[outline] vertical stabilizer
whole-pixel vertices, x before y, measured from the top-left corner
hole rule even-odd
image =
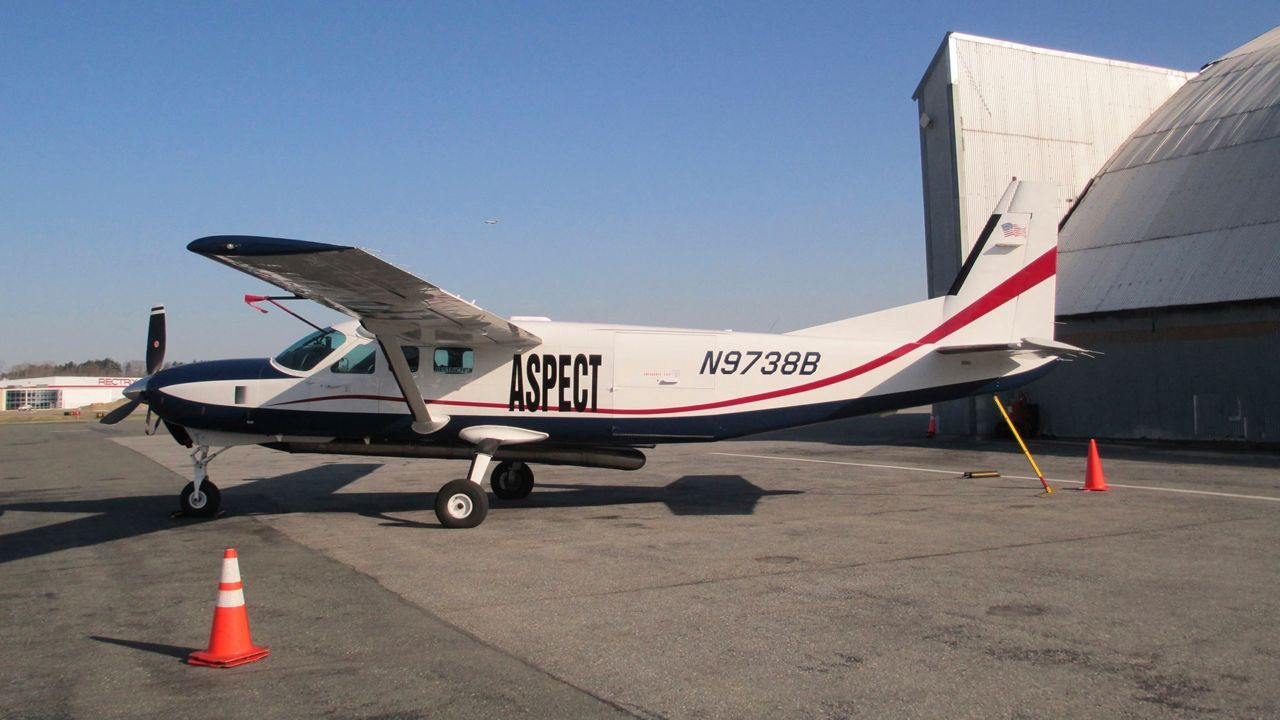
[[[1045,183],[1014,180],[1005,191],[946,296],[794,331],[794,335],[958,345],[1009,345],[1030,338],[1050,341],[1053,337],[1057,232],[1057,186]]]
[[[948,343],[982,343],[1053,337],[1057,232],[1057,187],[1049,183],[1014,180],[1005,192],[970,253],[945,299],[944,316],[949,319],[973,315],[973,321],[965,323],[947,338]]]

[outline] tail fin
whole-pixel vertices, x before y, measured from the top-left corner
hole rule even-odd
[[[1030,338],[1053,339],[1056,282],[1055,282],[1058,218],[1055,186],[1048,183],[1015,180],[1005,192],[970,253],[944,301],[943,315],[953,330],[945,339],[946,344],[1017,342]]]
[[[940,353],[955,348],[954,352],[1019,348],[1024,345],[1051,348],[1055,307],[1055,280],[1058,213],[1055,186],[1044,183],[1014,180],[1005,192],[956,279],[949,295],[795,331],[791,335],[937,344]]]

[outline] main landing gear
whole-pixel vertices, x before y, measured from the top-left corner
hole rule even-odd
[[[534,476],[530,467],[522,462],[503,461],[496,466],[490,478],[490,485],[495,496],[504,500],[516,500],[525,498],[530,494],[534,486]]]
[[[207,466],[215,458],[228,448],[224,448],[211,454],[207,445],[200,445],[191,455],[193,466],[193,480],[182,489],[179,498],[180,510],[183,515],[197,517],[215,517],[220,510],[221,498],[219,489],[208,479]]]
[[[468,479],[457,479],[447,483],[437,492],[435,500],[435,512],[440,523],[447,528],[470,528],[478,526],[486,517],[489,505],[487,496],[481,485]]]
[[[478,526],[488,513],[488,498],[482,485],[485,474],[494,455],[501,446],[546,440],[546,433],[512,427],[496,426],[471,426],[458,433],[460,438],[476,445],[467,479],[447,482],[436,495],[435,509],[438,520],[445,528],[469,528]],[[519,499],[528,496],[534,485],[533,471],[522,462],[503,461],[496,466],[490,481],[495,495],[501,499]]]
[[[483,477],[484,467],[480,467],[478,479],[474,479],[477,462],[473,460],[472,470],[467,479],[459,479],[448,482],[436,493],[435,512],[440,523],[447,528],[469,528],[478,526],[486,517],[489,507],[489,501],[481,483]],[[504,461],[496,466],[490,478],[490,485],[495,496],[503,500],[518,500],[527,497],[531,492],[535,483],[532,469],[526,463]]]

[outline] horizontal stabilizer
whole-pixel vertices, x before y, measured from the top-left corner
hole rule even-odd
[[[1025,338],[1020,341],[1001,343],[971,344],[957,345],[939,345],[934,350],[939,354],[946,355],[1000,352],[1012,353],[1031,352],[1044,356],[1056,356],[1089,355],[1097,353],[1082,348],[1058,341],[1038,338]]]

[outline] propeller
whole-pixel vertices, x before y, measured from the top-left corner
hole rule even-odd
[[[147,376],[126,388],[124,392],[130,401],[114,410],[100,420],[101,424],[113,425],[129,416],[138,406],[146,401],[145,392],[149,378],[159,370],[163,363],[166,341],[165,310],[163,305],[152,307],[149,322],[146,355]],[[150,423],[148,418],[148,428]]]
[[[146,356],[146,372],[149,377],[161,369],[165,353],[166,337],[165,309],[163,305],[152,307],[149,322]]]

